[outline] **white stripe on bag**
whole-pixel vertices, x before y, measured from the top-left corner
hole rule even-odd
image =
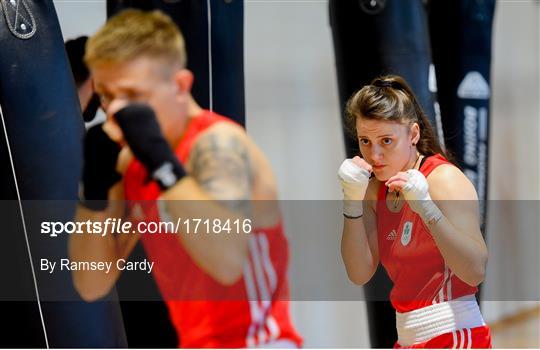
[[[465,339],[463,329],[459,329],[460,339],[460,343],[459,347],[461,350],[464,346],[464,343]]]
[[[10,140],[8,136],[5,120],[1,106],[0,107],[0,117],[4,131],[6,146],[8,153],[16,192],[19,210],[21,217],[21,222],[24,234],[26,246],[28,254],[28,259],[30,264],[35,294],[36,292],[36,299],[46,347],[48,349],[50,348],[48,338],[48,334],[45,322],[41,303],[41,299],[39,291],[33,259],[32,252],[31,252],[25,216],[23,208],[21,196],[19,188],[17,175],[15,169],[12,151],[11,152]]]
[[[470,349],[471,349],[472,345],[472,333],[470,328],[467,328],[468,338],[468,344],[467,348]]]

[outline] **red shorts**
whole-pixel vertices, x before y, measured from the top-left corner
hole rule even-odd
[[[446,333],[431,339],[429,341],[417,344],[407,347],[402,347],[397,341],[394,346],[395,349],[404,348],[454,348],[460,349],[475,348],[492,348],[490,330],[488,326],[481,326],[481,327],[461,329],[450,333]]]

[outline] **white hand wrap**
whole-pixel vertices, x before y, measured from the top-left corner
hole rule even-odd
[[[363,200],[368,186],[370,174],[369,171],[358,166],[350,159],[346,159],[339,168],[338,175],[342,188],[344,197],[343,204],[343,212],[346,216],[355,218],[362,216],[363,212],[362,200]]]
[[[419,170],[411,169],[406,172],[409,176],[407,183],[401,190],[410,208],[420,216],[424,222],[429,223],[437,222],[441,219],[443,214],[432,200],[429,194],[428,185],[426,178]]]

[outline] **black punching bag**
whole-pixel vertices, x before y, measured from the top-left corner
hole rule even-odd
[[[429,23],[433,55],[438,85],[438,94],[447,149],[453,154],[466,175],[476,187],[481,205],[482,222],[485,222],[488,174],[489,115],[491,54],[492,48],[492,30],[495,7],[495,0],[471,0],[433,1],[429,1]]]
[[[436,85],[434,72],[431,65],[432,61],[428,31],[427,15],[422,0],[363,0],[345,1],[329,0],[330,23],[333,37],[340,102],[343,107],[350,96],[377,76],[389,74],[402,75],[410,85],[434,128],[441,135],[440,121],[436,109]],[[358,153],[358,142],[346,134],[346,144],[347,158]]]
[[[410,85],[440,138],[442,134],[436,104],[436,88],[431,56],[426,9],[422,0],[329,0],[330,23],[333,37],[340,100],[343,111],[346,102],[352,94],[368,83],[374,78],[381,75],[392,74],[403,76]],[[397,338],[395,326],[395,312],[388,300],[391,283],[381,266],[365,288],[370,336],[372,347],[381,348],[392,348]],[[349,159],[359,153],[358,141],[344,131],[346,154]]]
[[[64,50],[64,45],[53,1],[0,0],[0,106],[1,110],[0,145],[0,185],[1,203],[0,214],[3,242],[0,246],[0,262],[5,272],[0,293],[2,316],[0,320],[0,347],[115,347],[126,346],[118,304],[114,302],[84,303],[74,290],[70,273],[58,274],[52,279],[40,270],[40,258],[67,258],[67,237],[52,239],[41,234],[39,228],[42,221],[72,221],[78,196],[78,185],[81,173],[83,122],[73,79]],[[51,290],[62,291],[57,296]]]
[[[244,13],[243,0],[107,0],[107,14],[109,18],[119,11],[126,8],[131,7],[147,10],[159,9],[170,16],[180,28],[185,39],[187,55],[187,66],[194,74],[195,78],[192,90],[193,97],[204,108],[211,109],[234,120],[240,124],[245,125],[244,61],[243,35],[244,25]]]

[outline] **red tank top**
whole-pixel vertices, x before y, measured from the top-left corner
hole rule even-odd
[[[232,286],[222,286],[198,266],[183,247],[178,236],[173,234],[141,235],[141,240],[149,259],[155,262],[152,273],[168,308],[170,318],[181,339],[180,347],[199,348],[232,348],[260,346],[274,341],[287,340],[300,347],[302,341],[292,325],[289,313],[289,290],[287,278],[288,252],[288,243],[283,232],[283,227],[281,223],[274,227],[264,228],[254,228],[250,235],[248,259],[245,264],[243,277]],[[131,213],[132,221],[159,221],[159,214],[154,201],[160,196],[159,188],[155,182],[145,183],[148,174],[141,163],[135,159],[129,166],[125,176],[125,194]],[[200,134],[216,123],[234,121],[209,111],[204,111],[201,115],[191,120],[176,150],[176,155],[184,164],[188,161],[192,146]]]
[[[392,212],[387,208],[386,201],[387,187],[381,184],[377,198],[377,218],[378,244],[380,260],[394,284],[390,294],[390,301],[397,312],[407,312],[433,304],[455,299],[465,295],[476,294],[477,288],[468,285],[455,276],[446,264],[440,252],[426,226],[418,215],[411,210],[406,202],[399,213]],[[450,163],[440,155],[435,155],[426,158],[419,170],[426,178],[437,166]]]

